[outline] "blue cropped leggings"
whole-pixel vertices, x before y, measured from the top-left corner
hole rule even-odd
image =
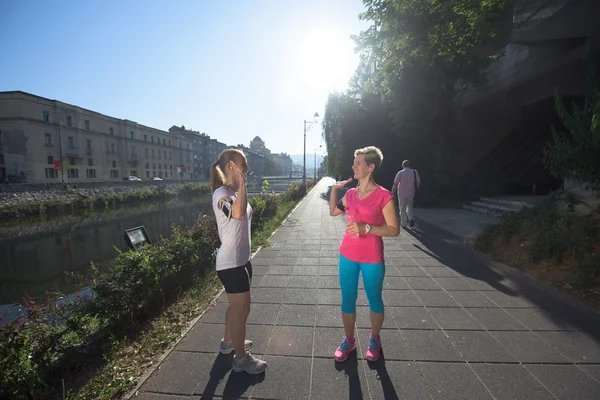
[[[351,314],[356,312],[356,304],[358,293],[359,276],[362,271],[364,287],[371,311],[378,314],[384,312],[384,307],[382,297],[383,282],[385,274],[385,262],[372,264],[355,262],[348,259],[340,254],[339,263],[339,274],[342,297],[342,312]]]

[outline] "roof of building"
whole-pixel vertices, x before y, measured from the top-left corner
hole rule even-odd
[[[263,142],[259,136],[256,136],[253,140],[253,142],[257,142],[257,141],[259,142]]]

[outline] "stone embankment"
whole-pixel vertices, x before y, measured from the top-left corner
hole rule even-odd
[[[66,189],[58,189],[34,191],[27,191],[11,193],[0,192],[0,206],[10,206],[30,204],[45,202],[70,203],[82,198],[86,198],[90,199],[103,197],[107,195],[134,196],[140,189],[154,190],[164,190],[178,192],[182,190],[184,186],[180,183],[172,183],[172,184],[148,186],[138,186],[134,184],[128,185],[127,184],[108,187]]]

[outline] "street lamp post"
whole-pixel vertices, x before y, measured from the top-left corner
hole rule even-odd
[[[314,159],[314,182],[316,182],[317,178],[317,148],[315,148]],[[322,145],[320,145],[319,148],[320,151],[322,149]]]
[[[308,121],[304,120],[304,143],[303,162],[303,184],[305,188],[306,186],[306,132],[311,129],[314,124],[318,123],[319,117],[319,115],[316,111],[313,117],[314,118],[314,122],[312,121]],[[308,130],[307,128],[307,123],[308,124]]]

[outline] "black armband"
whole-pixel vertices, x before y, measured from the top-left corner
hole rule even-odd
[[[231,210],[233,202],[232,200],[222,200],[221,203],[221,209],[222,211],[228,219],[231,218],[231,214],[232,214]]]
[[[337,203],[337,208],[341,210],[342,212],[345,211],[345,206],[343,204],[342,200],[339,200]]]

